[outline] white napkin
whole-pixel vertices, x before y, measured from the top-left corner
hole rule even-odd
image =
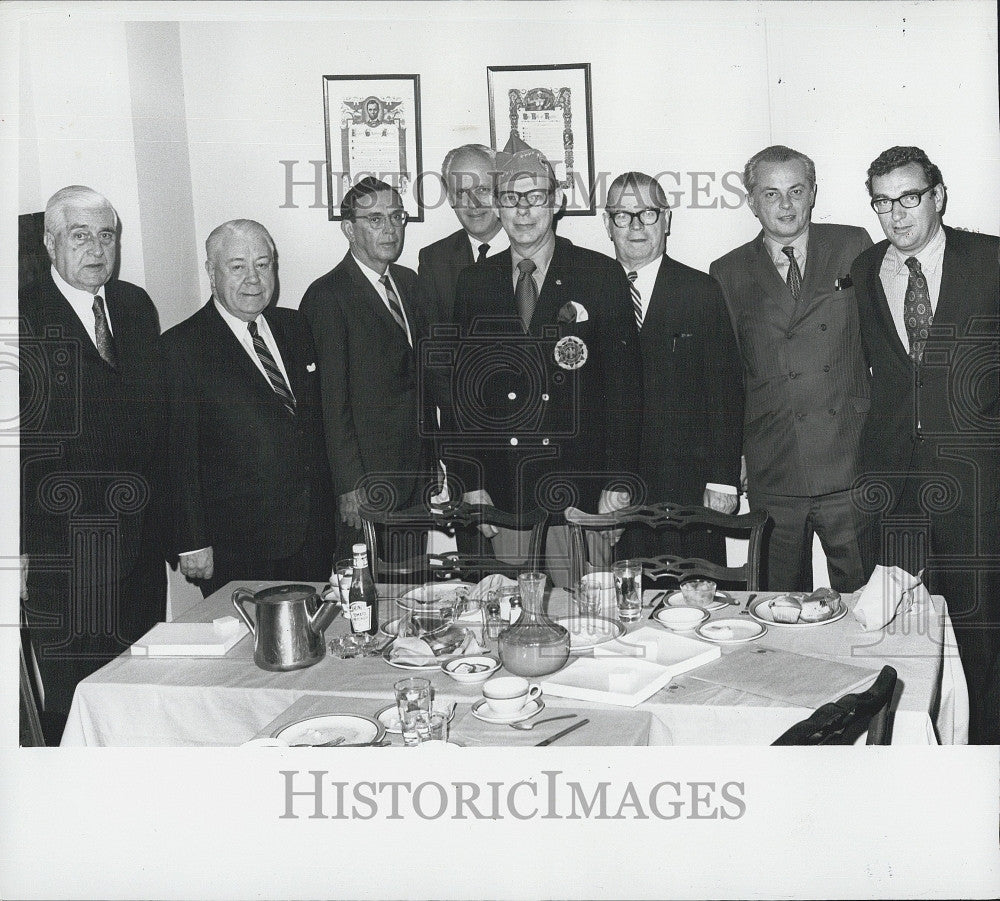
[[[914,576],[897,566],[885,567],[877,564],[869,581],[862,590],[854,607],[853,614],[866,632],[881,630],[900,613],[905,613],[918,601],[930,601],[929,595],[919,576]]]
[[[423,664],[434,660],[435,656],[431,648],[424,640],[414,637],[405,637],[396,639],[390,651],[390,659],[397,660],[416,665]]]
[[[489,591],[516,588],[517,582],[501,574],[491,574],[481,580],[478,584],[473,587],[469,593],[470,598],[476,600],[486,600]]]
[[[465,629],[465,638],[457,653],[461,656],[482,654],[485,650],[484,646],[477,640],[471,629]]]

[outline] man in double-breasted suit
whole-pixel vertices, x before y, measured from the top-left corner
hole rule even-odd
[[[562,198],[549,164],[539,152],[529,149],[506,155],[497,175],[496,200],[501,223],[510,240],[510,249],[462,272],[456,291],[456,319],[461,335],[446,363],[451,369],[450,400],[442,453],[451,473],[459,479],[466,501],[492,503],[507,511],[530,510],[542,505],[558,515],[570,504],[592,512],[625,506],[634,490],[641,408],[637,335],[624,272],[612,259],[554,236],[553,217]],[[550,529],[549,561],[566,553]]]
[[[763,226],[759,236],[712,263],[710,273],[721,285],[734,327],[743,368],[746,395],[743,436],[750,507],[769,511],[774,523],[767,542],[764,585],[774,589],[810,590],[812,586],[811,547],[817,533],[827,557],[831,585],[838,591],[855,591],[865,580],[857,534],[858,524],[849,489],[854,479],[859,438],[869,405],[869,374],[860,345],[857,311],[849,277],[850,263],[872,243],[866,231],[855,226],[810,224],[816,193],[815,166],[807,156],[779,145],[762,150],[748,161],[743,175],[749,206]]]
[[[852,267],[865,352],[873,371],[871,412],[862,434],[858,503],[872,513],[864,546],[869,569],[877,563],[899,565],[914,575],[923,569],[930,588],[946,597],[970,694],[970,743],[1000,744],[1000,276],[997,269],[1000,238],[966,232],[942,225],[946,191],[940,171],[920,148],[896,146],[883,152],[868,169],[867,188],[887,239],[860,256]]]
[[[277,280],[275,244],[264,227],[253,220],[233,220],[214,229],[205,245],[212,298],[192,316],[166,332],[163,338],[170,379],[170,432],[169,451],[176,543],[181,571],[207,595],[232,579],[322,581],[328,577],[333,561],[332,496],[324,447],[315,356],[307,323],[297,310],[270,306]]]
[[[688,505],[703,505],[724,513],[733,513],[738,505],[743,405],[742,373],[732,327],[718,284],[709,276],[673,260],[665,253],[672,215],[661,184],[645,173],[629,172],[616,177],[609,189],[604,222],[631,287],[633,308],[639,332],[643,400],[639,471],[644,487],[644,501],[654,503],[667,501]],[[646,529],[627,536],[639,554],[671,553],[704,558],[726,565],[725,542],[721,533],[664,531],[652,537]]]
[[[403,248],[406,217],[399,194],[386,183],[366,177],[346,193],[342,206],[342,229],[351,247],[338,266],[309,285],[300,305],[312,331],[317,353],[327,449],[343,527],[339,529],[338,554],[349,557],[351,544],[361,539],[359,505],[366,500],[385,510],[405,508],[424,501],[434,480],[432,462],[433,408],[429,406],[417,370],[418,343],[428,326],[426,314],[417,299],[416,273],[394,263]]]
[[[46,207],[44,241],[52,265],[37,284],[24,287],[19,296],[20,348],[21,551],[28,568],[24,608],[44,691],[43,730],[47,744],[59,742],[77,683],[120,653],[165,616],[166,591],[165,537],[162,532],[165,389],[157,311],[145,290],[115,277],[119,231],[117,214],[107,199],[86,186],[69,186],[53,194]]]

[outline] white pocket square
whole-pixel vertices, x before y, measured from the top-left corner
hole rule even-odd
[[[306,368],[307,372],[315,372],[316,370],[316,364],[314,363],[310,363],[309,365],[308,363]]]

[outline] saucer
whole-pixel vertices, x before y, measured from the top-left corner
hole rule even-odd
[[[402,729],[398,711],[397,705],[393,703],[382,708],[375,713],[375,718],[382,724],[386,732],[397,735],[402,734]],[[432,706],[432,710],[436,713],[450,713],[448,717],[448,722],[451,723],[455,715],[455,709],[451,704],[447,704],[443,707]]]
[[[507,724],[524,721],[538,714],[545,706],[543,701],[539,699],[532,699],[519,711],[513,714],[502,716],[491,712],[486,700],[482,698],[472,706],[471,712],[474,717],[484,722],[495,724]]]

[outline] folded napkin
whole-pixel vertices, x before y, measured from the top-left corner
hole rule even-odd
[[[422,639],[414,637],[405,637],[396,639],[390,651],[389,658],[414,665],[421,665],[433,661],[435,656],[430,646]]]
[[[900,613],[905,613],[917,602],[930,601],[929,595],[919,576],[914,576],[897,566],[885,567],[877,564],[869,581],[862,590],[854,607],[853,613],[863,630],[869,632],[882,629]]]
[[[517,588],[517,582],[501,574],[492,574],[482,579],[478,584],[476,584],[469,593],[469,598],[476,600],[485,600],[490,591]]]

